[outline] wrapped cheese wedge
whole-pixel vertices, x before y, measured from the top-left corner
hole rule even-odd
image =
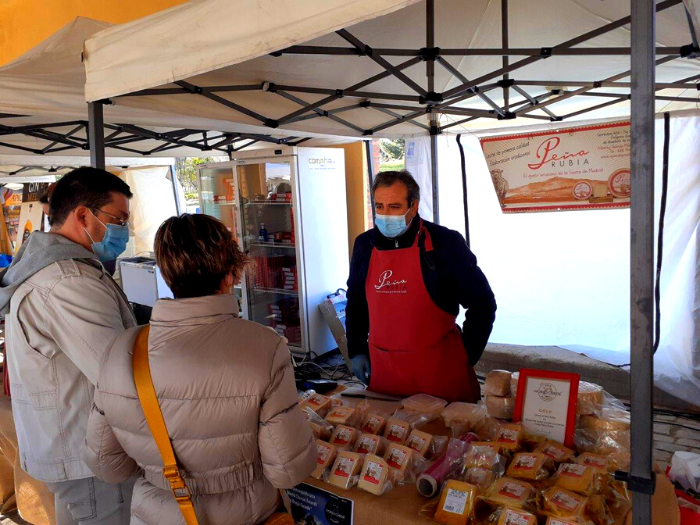
[[[491,468],[475,467],[473,468],[468,468],[464,476],[464,481],[477,487],[482,490],[489,488],[495,482],[496,476]]]
[[[499,455],[500,445],[496,443],[480,442],[473,442],[464,457],[464,468],[487,468],[492,469],[499,461]]]
[[[351,426],[355,426],[357,422],[357,412],[354,408],[343,406],[339,406],[331,409],[326,416],[326,421],[335,426],[340,425]]]
[[[485,402],[489,415],[497,419],[512,420],[515,407],[515,398],[511,397],[500,397],[487,395],[485,398]]]
[[[504,506],[512,508],[527,508],[535,495],[535,490],[533,486],[526,482],[506,477],[502,477],[493,484],[484,497],[484,500],[493,506]]]
[[[349,489],[357,483],[357,478],[363,465],[362,458],[359,454],[343,450],[339,452],[332,467],[328,482],[342,489]]]
[[[579,418],[578,428],[585,429],[601,430],[622,431],[630,429],[630,413],[623,410],[615,408],[603,408],[598,411],[597,415],[586,415]]]
[[[411,431],[410,424],[406,421],[395,419],[389,419],[386,424],[384,436],[390,442],[403,444],[407,439]]]
[[[321,479],[325,470],[334,463],[337,455],[337,449],[334,445],[317,439],[316,441],[317,451],[317,469],[312,474],[312,478]]]
[[[574,457],[574,452],[570,449],[559,443],[554,441],[546,441],[538,445],[533,451],[544,454],[557,463],[571,462]]]
[[[557,472],[556,477],[555,485],[564,489],[584,495],[591,495],[599,489],[598,477],[596,469],[582,465],[576,464],[561,464]]]
[[[355,444],[355,452],[362,454],[368,454],[383,455],[385,446],[384,445],[385,441],[382,437],[370,434],[362,434]]]
[[[413,455],[413,450],[398,444],[391,444],[387,449],[384,458],[388,464],[395,471],[395,479],[401,479],[410,465]]]
[[[387,488],[390,468],[385,460],[373,454],[368,454],[365,459],[358,484],[358,488],[379,496],[383,494]]]
[[[359,434],[357,430],[351,427],[341,425],[336,427],[334,432],[331,438],[330,443],[334,444],[339,449],[348,449],[352,448]]]
[[[609,462],[606,456],[601,455],[588,452],[586,452],[576,457],[576,463],[581,465],[594,468],[601,472],[606,473],[609,469]]]
[[[502,424],[499,430],[495,440],[500,446],[502,451],[515,452],[521,448],[521,443],[523,439],[524,435],[522,427],[520,424]]]
[[[495,370],[488,373],[485,380],[484,389],[485,396],[494,396],[503,397],[510,396],[511,390],[512,373],[504,370]]]
[[[580,381],[579,384],[577,402],[577,414],[582,415],[586,415],[595,414],[597,410],[601,407],[604,401],[604,389],[598,385],[584,381]]]
[[[514,457],[506,473],[508,477],[533,481],[538,481],[548,477],[549,473],[546,467],[549,462],[550,469],[553,461],[542,453],[517,453]]]
[[[361,432],[368,434],[379,435],[383,432],[386,422],[386,418],[381,415],[377,413],[368,413],[363,419],[361,423],[360,428]]]
[[[434,519],[436,522],[448,525],[466,525],[473,514],[477,495],[477,491],[476,487],[467,483],[455,480],[449,480],[443,488]]]
[[[537,525],[538,522],[536,516],[526,511],[506,508],[501,511],[501,513],[497,525]]]
[[[406,442],[406,446],[414,451],[422,457],[425,457],[430,448],[433,439],[433,435],[413,429]]]
[[[330,408],[331,404],[331,400],[327,397],[320,394],[314,393],[301,404],[301,408],[303,409],[308,407],[322,418],[326,416]]]
[[[570,491],[555,486],[542,493],[542,510],[545,515],[556,517],[571,518],[582,517],[588,501],[587,498]]]

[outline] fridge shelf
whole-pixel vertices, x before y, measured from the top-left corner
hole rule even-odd
[[[296,249],[295,244],[284,243],[261,243],[249,243],[248,246],[251,247],[277,248],[281,248]]]
[[[290,207],[294,204],[291,202],[274,202],[262,201],[258,202],[255,201],[246,203],[245,204],[246,207],[251,206],[286,206]]]

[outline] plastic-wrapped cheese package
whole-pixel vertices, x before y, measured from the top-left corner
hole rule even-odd
[[[411,430],[410,422],[392,418],[387,421],[384,436],[390,442],[403,444],[409,437]]]
[[[588,498],[562,488],[555,486],[543,492],[542,495],[541,507],[543,514],[549,516],[570,518],[575,517],[582,517],[585,509],[588,502]]]
[[[316,441],[317,451],[317,469],[312,473],[312,477],[320,480],[327,468],[333,464],[337,455],[337,449],[334,445],[317,439]]]
[[[413,456],[413,450],[398,444],[390,444],[387,449],[384,458],[387,462],[390,468],[394,470],[393,475],[393,479],[399,480],[403,478],[411,463]]]
[[[477,495],[477,488],[467,483],[455,480],[448,480],[442,491],[438,505],[435,513],[434,520],[445,525],[466,525],[473,514]]]
[[[320,439],[326,441],[330,439],[334,429],[333,425],[324,420],[309,407],[305,407],[303,411],[316,439]]]
[[[430,449],[433,439],[432,435],[417,430],[413,430],[406,441],[406,446],[414,451],[422,457],[425,457]]]
[[[584,381],[579,382],[577,401],[577,414],[582,415],[588,415],[593,414],[604,404],[604,389],[598,385]]]
[[[500,427],[495,440],[500,446],[502,451],[515,452],[521,448],[521,443],[524,436],[523,430],[521,424],[505,424]]]
[[[494,396],[503,397],[510,396],[511,388],[512,372],[501,370],[495,370],[488,373],[485,380],[484,389],[484,394],[487,396]]]
[[[338,453],[328,478],[328,483],[347,490],[357,484],[359,474],[363,464],[361,456],[356,453],[343,450]]]
[[[503,477],[496,481],[490,488],[484,497],[485,501],[493,506],[504,506],[514,508],[529,508],[535,495],[535,490],[533,486],[526,482],[506,477]]]
[[[496,475],[492,468],[476,467],[466,469],[466,470],[463,476],[465,482],[475,486],[482,490],[488,489],[496,480]]]
[[[548,469],[552,468],[553,464],[552,460],[542,453],[519,453],[514,456],[506,473],[508,477],[533,481],[538,481],[547,478],[550,473]]]
[[[486,406],[482,404],[475,404],[460,402],[454,402],[447,407],[442,413],[446,426],[452,430],[453,437],[457,438],[469,432],[473,432],[479,435],[479,438],[483,440],[490,440],[494,438],[500,424],[494,419],[489,416]]]
[[[577,464],[593,468],[598,470],[599,472],[606,473],[610,470],[609,465],[608,458],[605,456],[588,452],[584,452],[583,454],[579,455],[576,459]]]
[[[361,432],[368,434],[380,435],[383,431],[386,423],[386,415],[378,412],[370,412],[364,416],[360,425]]]
[[[533,451],[544,454],[557,463],[564,463],[572,461],[574,457],[574,452],[570,449],[559,443],[554,441],[546,441],[538,445]]]
[[[404,409],[410,411],[428,415],[431,421],[438,418],[447,404],[445,400],[431,396],[427,394],[417,394],[401,401]]]
[[[305,391],[300,393],[298,397],[298,402],[300,405],[310,397],[317,392],[314,391],[316,390],[307,390]]]
[[[354,427],[358,422],[358,413],[356,409],[345,406],[339,406],[331,409],[328,413],[325,419],[326,421],[335,426],[342,425]]]
[[[517,395],[518,386],[519,380],[519,372],[515,372],[512,374],[511,381],[511,397],[516,397]]]
[[[604,456],[608,459],[609,470],[628,470],[630,463],[630,431],[626,430],[615,431],[609,430],[577,429],[574,434],[574,441],[577,448],[580,452],[590,452]]]
[[[548,517],[545,525],[582,525],[580,521],[575,518],[564,518]]]
[[[465,469],[474,468],[488,468],[493,470],[500,460],[499,449],[500,451],[500,445],[495,443],[483,442],[473,442],[464,457],[463,465]]]
[[[576,464],[561,464],[555,476],[555,486],[583,495],[590,495],[596,492],[600,489],[600,478],[599,473],[596,469],[582,465]]]
[[[358,488],[362,489],[375,495],[380,496],[387,492],[391,487],[389,480],[390,467],[384,459],[373,454],[368,454],[365,458],[358,484]]]
[[[322,418],[326,416],[331,406],[331,400],[326,396],[320,394],[314,393],[309,397],[301,404],[301,408],[303,409],[308,407]]]
[[[386,444],[386,440],[382,437],[370,434],[362,434],[358,439],[353,450],[360,454],[368,454],[383,455]]]
[[[339,425],[335,429],[330,441],[330,443],[334,444],[339,450],[352,448],[357,438],[359,433],[356,429],[347,426]]]
[[[604,496],[598,494],[596,495],[592,495],[588,497],[588,501],[585,509],[584,514],[588,522],[591,522],[595,525],[609,525],[610,523],[614,523],[614,519],[609,509]]]
[[[537,525],[538,521],[536,516],[529,512],[521,510],[505,508],[500,510],[500,515],[497,522],[497,525]]]
[[[615,408],[603,408],[598,411],[596,415],[586,415],[579,418],[578,428],[598,430],[605,430],[620,431],[629,430],[631,422],[629,412]]]
[[[500,397],[487,395],[485,398],[485,402],[489,415],[497,419],[512,420],[515,407],[515,398],[509,397]]]

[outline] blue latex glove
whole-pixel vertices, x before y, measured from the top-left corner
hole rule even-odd
[[[354,374],[360,381],[366,385],[369,385],[371,372],[369,356],[362,354],[363,355],[358,355],[352,358],[353,370]]]

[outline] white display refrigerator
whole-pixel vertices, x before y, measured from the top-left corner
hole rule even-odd
[[[318,307],[328,295],[345,286],[349,271],[348,234],[344,150],[332,148],[283,147],[272,150],[259,150],[236,154],[231,162],[201,164],[198,169],[201,211],[222,220],[234,234],[241,247],[249,256],[250,263],[241,281],[235,288],[241,307],[241,317],[269,326],[288,339],[291,351],[300,353],[313,352],[319,355],[337,346]]]

